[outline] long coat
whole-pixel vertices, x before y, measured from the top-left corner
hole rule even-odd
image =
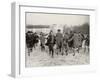
[[[61,33],[57,33],[56,36],[56,44],[57,46],[61,46],[63,42],[63,35]]]
[[[73,39],[73,46],[74,48],[78,48],[81,47],[82,43],[81,36],[80,38],[79,34],[75,33],[71,39],[69,40],[72,41]]]
[[[26,44],[28,48],[32,48],[34,45],[34,43],[33,38],[34,40],[33,36],[34,36],[33,32],[29,31],[26,33]]]
[[[65,34],[63,38],[63,47],[67,49],[69,48],[68,43],[69,35],[67,34]]]
[[[43,35],[41,35],[40,38],[41,45],[45,45],[45,36]]]

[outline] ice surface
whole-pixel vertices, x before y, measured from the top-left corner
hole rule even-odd
[[[90,60],[89,55],[89,53],[84,53],[83,50],[80,50],[80,53],[77,53],[77,51],[75,56],[73,56],[73,52],[72,54],[71,50],[67,56],[65,55],[62,56],[61,54],[57,55],[55,54],[53,59],[51,56],[51,54],[50,56],[48,50],[44,51],[41,51],[40,47],[35,48],[37,49],[33,49],[33,50],[30,54],[30,56],[28,56],[27,49],[26,50],[26,59],[25,57],[26,61],[26,67],[35,67],[50,66],[54,66],[67,65],[65,66],[70,65],[84,65],[89,64]]]

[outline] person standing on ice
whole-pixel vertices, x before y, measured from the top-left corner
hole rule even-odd
[[[50,32],[47,38],[47,44],[46,45],[48,46],[49,50],[49,54],[53,56],[51,57],[54,57],[54,49],[55,41],[55,37],[52,30],[51,32],[50,30]]]
[[[60,29],[58,29],[58,31],[56,35],[56,42],[57,50],[57,54],[58,56],[58,52],[62,52],[60,53],[63,54],[62,51],[63,40],[63,36]]]
[[[68,55],[68,51],[69,47],[68,44],[69,34],[67,32],[64,34],[63,41],[63,51],[65,51],[66,55]]]
[[[73,49],[72,49],[74,54],[72,55],[75,56],[75,50],[76,52],[76,49],[79,54],[79,50],[82,44],[81,37],[80,37],[78,32],[74,32],[74,34],[71,39],[68,40],[69,42],[73,40]]]
[[[30,52],[32,52],[32,49],[34,45],[33,42],[33,32],[32,31],[28,31],[26,34],[26,45],[28,49],[28,56],[30,56]]]
[[[41,31],[40,37],[40,41],[41,51],[44,51],[45,49],[45,37],[43,33]]]

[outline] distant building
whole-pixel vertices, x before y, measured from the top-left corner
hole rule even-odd
[[[57,33],[57,30],[60,29],[63,34],[63,25],[53,24],[50,26],[50,29],[55,33]]]
[[[41,32],[48,33],[50,30],[50,26],[48,25],[27,25],[26,27],[26,31],[31,30],[31,31],[40,33]]]

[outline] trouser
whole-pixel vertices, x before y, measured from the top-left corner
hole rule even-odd
[[[63,50],[66,54],[67,55],[68,55],[68,51],[69,47],[67,42],[66,44],[63,44]]]
[[[30,52],[32,52],[32,48],[28,48],[28,56],[30,56]]]
[[[57,54],[58,56],[58,51],[59,53],[60,51],[63,56],[62,48],[63,50],[63,45],[62,42],[56,44],[57,46]]]
[[[41,49],[42,51],[46,49],[45,48],[44,44],[41,43]]]
[[[50,45],[49,43],[49,54],[53,56],[51,57],[54,57],[54,51],[53,46],[55,46],[51,43]]]

